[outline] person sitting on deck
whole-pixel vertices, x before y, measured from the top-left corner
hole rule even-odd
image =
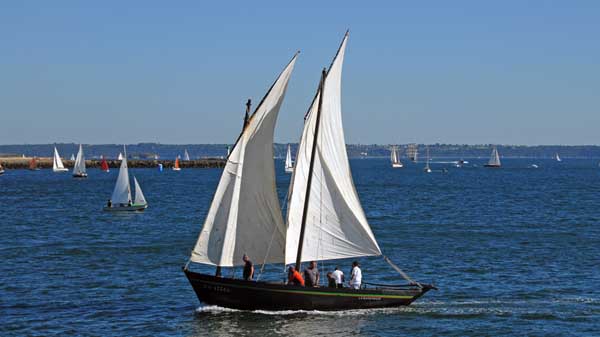
[[[361,284],[362,280],[362,274],[358,261],[354,261],[352,264],[351,279],[349,282],[350,286],[355,289],[360,289]]]
[[[338,266],[336,266],[334,271],[332,274],[333,279],[334,277],[335,283],[335,287],[338,288],[343,288],[343,284],[345,280],[344,273],[340,270]]]
[[[318,287],[319,285],[319,272],[318,270],[316,261],[311,261],[309,267],[304,270],[304,277],[306,284],[307,287]]]
[[[242,259],[245,263],[243,271],[243,276],[244,280],[249,281],[253,280],[254,271],[254,267],[248,256],[249,255],[244,254]]]
[[[289,268],[288,279],[288,285],[294,285],[305,286],[305,282],[300,273],[296,270],[294,266],[290,266]]]

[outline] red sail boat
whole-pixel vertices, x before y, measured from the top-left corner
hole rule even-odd
[[[35,157],[33,157],[30,162],[29,165],[29,170],[36,171],[40,170],[37,165],[37,162]]]
[[[102,156],[101,166],[101,170],[105,172],[109,172],[109,167],[107,162],[105,158]]]
[[[179,162],[179,157],[177,157],[175,161],[174,166],[172,169],[175,171],[179,171],[181,170]]]

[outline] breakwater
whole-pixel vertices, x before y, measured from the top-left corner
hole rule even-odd
[[[219,158],[203,158],[205,159],[200,159],[185,161],[180,161],[180,168],[221,168],[225,166],[226,160]],[[170,168],[174,166],[174,160],[147,160],[127,159],[128,167],[133,168],[156,168],[160,162],[164,168]],[[32,158],[12,157],[14,158],[0,158],[0,164],[6,169],[28,169]],[[36,157],[37,167],[43,169],[52,168],[53,164],[53,158],[47,157]],[[92,159],[94,160],[86,160],[86,168],[99,168],[101,164],[101,160]],[[115,169],[120,167],[121,161],[117,160],[107,160],[108,166]],[[62,159],[64,166],[68,168],[72,168],[75,161]]]

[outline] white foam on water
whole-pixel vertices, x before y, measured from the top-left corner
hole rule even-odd
[[[278,311],[258,310],[249,311],[227,308],[213,305],[197,307],[196,313],[213,313],[211,314],[241,312],[257,314],[274,316],[297,315],[308,315],[331,316],[359,316],[373,314],[388,314],[409,311],[407,307],[386,308],[366,309],[359,309],[335,311],[304,310],[282,310]]]

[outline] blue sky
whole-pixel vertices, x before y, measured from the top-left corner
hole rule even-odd
[[[302,50],[277,125],[276,142],[297,142],[302,128],[302,118],[318,84],[320,69],[330,62],[346,29],[351,29],[343,78],[343,105],[346,140],[351,143],[407,143],[600,144],[600,1],[412,1],[369,2],[281,1],[258,2],[144,1],[5,1],[0,3],[0,144],[71,142],[96,143],[232,143],[239,132],[245,101],[249,96],[257,103],[296,50]]]

